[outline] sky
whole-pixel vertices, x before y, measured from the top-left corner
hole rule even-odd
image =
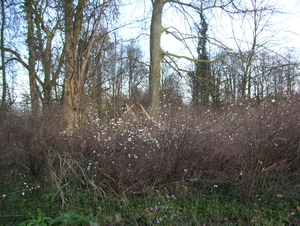
[[[151,16],[151,0],[123,0],[127,3],[120,10],[120,15],[119,22],[116,22],[115,27],[121,27],[117,31],[121,36],[123,41],[127,41],[129,43],[133,41],[137,42],[145,53],[144,61],[149,64],[149,39]],[[282,13],[275,14],[269,29],[272,34],[272,39],[274,39],[271,43],[275,43],[272,48],[277,49],[274,51],[280,51],[286,48],[295,48],[300,51],[300,0],[288,0],[284,1],[280,0],[263,0],[275,4]],[[240,27],[237,23],[231,26],[230,20],[223,13],[212,11],[207,15],[211,30],[210,36],[220,39],[229,46],[232,45],[232,48],[236,48],[235,44],[231,38],[233,33],[241,39],[251,37],[251,29],[244,25]],[[166,4],[164,10],[163,25],[166,27],[175,27],[184,33],[189,33],[191,28],[187,25],[193,25],[193,21],[183,19],[179,12],[168,4]],[[184,55],[191,56],[190,52],[183,45],[170,35],[163,34],[162,39],[162,46],[163,50],[180,55]],[[184,60],[179,62],[180,65],[184,65],[184,67],[191,68],[193,67],[193,63]],[[195,52],[196,44],[197,43],[189,42],[189,47]],[[27,87],[27,82],[21,82],[19,83],[26,87],[19,86],[19,89],[23,90]],[[269,35],[267,31],[265,35]]]
[[[286,12],[290,12],[283,16],[283,21],[286,26],[283,27],[283,37],[287,36],[291,36],[290,37],[292,41],[291,42],[286,44],[292,47],[293,46],[300,48],[300,1],[298,0],[289,0],[284,2],[285,5],[286,3],[286,9],[285,7]]]
[[[267,36],[269,35],[270,42],[276,50],[286,47],[291,47],[300,48],[300,0],[290,0],[284,1],[280,0],[263,0],[276,6],[281,13],[275,13],[269,21],[270,27],[266,28],[263,35]],[[124,27],[124,29],[120,29],[124,39],[131,39],[138,40],[140,44],[145,51],[149,51],[149,35],[151,16],[151,0],[131,0],[132,4],[127,4],[125,12],[132,12],[129,16],[124,14],[120,19],[121,23],[132,21],[133,25]],[[236,48],[235,44],[232,39],[233,33],[238,39],[251,40],[252,30],[247,24],[237,20],[233,25],[228,17],[219,10],[213,10],[207,14],[210,31],[210,36],[218,38],[227,45]],[[168,4],[166,4],[164,8],[165,9],[163,21],[164,27],[168,27],[173,26],[185,33],[191,32],[188,26],[188,23],[192,24],[194,22],[183,20],[179,12]],[[174,38],[170,35],[163,34],[162,39],[162,48],[166,51],[182,54],[182,53],[189,54],[183,46]],[[139,23],[134,23],[137,19]],[[192,42],[190,46],[193,46]]]
[[[263,0],[264,2],[275,6],[277,11],[271,16],[266,14],[264,18],[263,31],[259,37],[259,43],[265,43],[265,47],[277,53],[290,51],[286,48],[295,49],[294,53],[300,53],[300,0]],[[233,22],[223,10],[215,10],[207,11],[207,21],[209,24],[209,36],[216,38],[228,47],[236,51],[238,48],[237,44],[245,50],[249,49],[251,45],[253,32],[253,21],[250,19],[246,20],[241,17],[236,15]],[[123,14],[124,18],[120,17],[120,21],[132,22],[132,26],[127,26],[120,30],[123,36],[124,40],[128,39],[137,41],[145,53],[145,61],[149,64],[149,39],[151,16],[151,0],[131,0],[133,4],[128,4],[125,10],[120,10],[123,12],[133,12],[128,15]],[[183,33],[191,33],[190,25],[194,26],[191,18],[183,18],[182,14],[168,4],[164,6],[163,23],[163,27],[175,27]],[[162,34],[162,50],[181,55],[191,56],[191,52],[177,40],[169,34]],[[178,64],[183,67],[190,69],[194,68],[194,63],[186,60],[180,60]],[[196,41],[189,41],[188,45],[196,57],[195,50],[197,45]],[[211,47],[212,52],[215,50]],[[182,0],[186,2],[192,1]],[[232,37],[235,36],[235,41]]]

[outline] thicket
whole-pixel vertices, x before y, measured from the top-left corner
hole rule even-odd
[[[198,190],[208,191],[223,187],[222,193],[238,192],[245,205],[259,194],[267,195],[280,192],[300,203],[299,197],[300,161],[300,98],[296,97],[277,100],[266,100],[260,103],[236,103],[198,109],[191,109],[188,105],[179,109],[163,107],[160,115],[154,118],[149,118],[135,111],[137,118],[129,114],[122,115],[118,118],[100,118],[94,115],[87,116],[85,120],[71,131],[64,130],[65,126],[59,110],[44,113],[40,118],[18,113],[12,113],[0,124],[1,163],[10,169],[10,174],[28,178],[38,182],[36,187],[21,190],[25,192],[43,187],[51,191],[51,200],[60,202],[62,208],[67,208],[72,200],[78,199],[77,192],[87,191],[81,203],[88,201],[100,202],[107,198],[109,193],[121,197],[144,197],[158,189],[167,187],[175,193],[179,191],[189,195]],[[8,207],[7,194],[3,194],[0,204]],[[5,184],[5,175],[1,183]]]

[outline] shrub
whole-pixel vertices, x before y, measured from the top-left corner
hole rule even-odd
[[[7,121],[3,125],[2,140],[7,139],[5,133],[10,134],[10,145],[1,147],[21,150],[24,160],[17,162],[26,169],[30,169],[32,176],[44,178],[45,183],[54,187],[62,201],[67,199],[68,191],[76,188],[88,188],[92,191],[90,195],[104,195],[106,191],[113,191],[120,194],[127,192],[139,193],[145,186],[153,188],[165,184],[179,184],[197,187],[209,187],[228,182],[238,185],[243,191],[247,198],[251,198],[256,192],[266,191],[271,192],[271,188],[286,187],[282,182],[283,175],[290,177],[297,177],[299,162],[300,119],[298,99],[286,99],[275,102],[267,100],[259,104],[233,104],[216,109],[209,107],[198,111],[185,109],[174,111],[168,116],[168,109],[156,118],[136,118],[125,117],[114,119],[99,118],[90,116],[82,123],[77,125],[73,131],[65,131],[59,112],[51,112],[45,113],[38,119],[27,116],[14,116],[14,121]],[[295,190],[296,183],[290,187]]]

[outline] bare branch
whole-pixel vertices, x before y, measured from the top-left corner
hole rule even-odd
[[[230,54],[228,53],[227,53],[221,56],[215,60],[209,61],[211,60],[202,60],[189,57],[185,56],[183,56],[167,52],[163,51],[163,55],[166,55],[175,57],[180,59],[181,58],[191,61],[196,62],[211,63],[216,63],[223,59],[226,56]]]
[[[166,59],[164,56],[163,59],[171,68],[177,72],[180,77],[184,77],[184,75],[180,72],[180,68],[179,70],[178,67],[175,63],[176,67],[175,67],[167,60]]]
[[[0,45],[0,49],[2,49],[7,52],[11,53],[17,58],[11,58],[9,61],[15,60],[22,64],[27,70],[29,68],[28,64],[24,61],[20,55],[20,54],[13,50],[9,48],[1,47]]]
[[[15,54],[15,58],[12,58],[10,59],[5,63],[9,63],[7,62],[15,60],[17,61],[23,65],[28,71],[29,69],[29,65],[24,61],[20,55],[20,54],[13,50],[8,48],[2,47],[0,47],[1,50],[3,48],[4,51],[12,53],[14,56]],[[35,74],[35,78],[37,79],[40,84],[43,84],[42,80]],[[2,69],[2,66],[1,67]]]
[[[18,61],[18,59],[16,58],[12,58],[8,59],[8,60],[4,62],[5,63],[0,66],[0,70],[3,70],[4,66],[10,62],[10,61],[14,61],[14,60]]]
[[[198,11],[202,11],[213,8],[223,8],[227,6],[233,2],[233,0],[229,0],[228,3],[227,3],[223,5],[216,5],[216,2],[214,2],[214,4],[210,6],[204,7],[202,9],[202,5],[201,7],[199,7],[191,3],[185,3],[180,1],[174,0],[169,0],[168,2],[176,3],[181,5],[183,6],[187,6],[192,8]]]

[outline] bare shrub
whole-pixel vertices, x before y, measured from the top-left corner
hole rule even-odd
[[[37,177],[43,175],[43,168],[47,161],[47,156],[50,150],[58,150],[62,147],[61,142],[58,142],[58,138],[57,133],[61,129],[61,125],[58,120],[60,117],[53,112],[49,114],[44,113],[40,118],[35,118],[31,116],[27,115],[17,114],[10,116],[10,120],[7,123],[6,127],[2,132],[9,135],[9,145],[5,147],[12,151],[17,149],[21,158],[17,160],[17,164],[25,169],[29,169],[32,176]],[[4,138],[1,136],[2,139],[6,139]]]
[[[67,190],[76,187],[88,188],[103,196],[105,190],[113,191],[118,193],[131,192],[137,193],[146,187],[152,188],[164,184],[180,184],[203,187],[210,187],[226,182],[237,184],[247,197],[251,198],[258,190],[270,192],[272,187],[278,189],[283,186],[281,182],[284,175],[291,176],[299,175],[299,169],[300,111],[299,100],[295,98],[276,101],[267,100],[260,104],[233,104],[216,109],[208,108],[197,110],[180,109],[174,110],[162,109],[163,113],[154,119],[136,114],[137,118],[127,117],[111,119],[89,117],[71,131],[64,131],[64,126],[58,111],[46,112],[38,119],[27,116],[15,117],[13,121],[7,121],[5,129],[9,135],[10,144],[23,151],[27,158],[22,164],[29,168],[33,176],[41,176],[57,190],[57,195],[63,200],[68,199]],[[8,139],[2,132],[1,139]],[[295,184],[291,189],[297,189]]]
[[[235,182],[240,184],[248,197],[252,197],[257,189],[264,190],[270,185],[270,179],[276,184],[274,174],[281,172],[290,173],[290,167],[299,161],[299,151],[298,146],[300,138],[299,112],[300,108],[296,100],[284,100],[276,102],[267,101],[259,105],[234,106],[225,111],[226,116],[223,115],[222,128],[228,132],[228,136],[219,136],[217,140],[223,140],[222,146],[225,152],[229,152],[234,161],[228,164],[232,172],[239,179]]]

